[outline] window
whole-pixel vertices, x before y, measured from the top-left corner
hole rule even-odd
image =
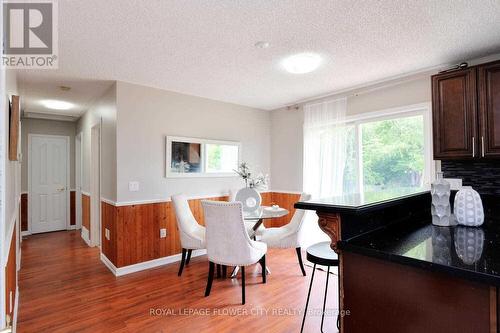
[[[425,187],[430,183],[432,166],[431,148],[430,117],[428,105],[418,105],[405,108],[365,114],[357,117],[347,117],[341,121],[313,129],[319,139],[315,144],[318,154],[313,157],[318,165],[327,163],[328,174],[333,174],[332,179],[327,174],[322,174],[320,183],[340,182],[337,190],[319,192],[317,196],[333,195],[361,193],[369,200],[370,195],[377,193],[379,199],[381,191],[389,197],[410,192],[414,188]]]
[[[240,159],[240,143],[228,141],[219,141],[202,139],[179,137],[167,137],[166,154],[167,177],[207,177],[236,176],[234,170],[237,169]]]

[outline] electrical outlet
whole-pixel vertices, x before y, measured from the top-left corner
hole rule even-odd
[[[162,228],[161,230],[160,228],[160,238],[166,238],[167,234],[167,232],[166,228]]]
[[[135,192],[139,191],[139,182],[137,181],[129,181],[129,191],[131,192]]]
[[[462,179],[447,178],[443,178],[450,183],[450,186],[451,190],[460,190],[462,187]]]
[[[106,228],[105,229],[105,238],[108,240],[110,240],[110,230]]]

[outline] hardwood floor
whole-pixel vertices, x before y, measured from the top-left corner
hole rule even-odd
[[[258,273],[260,268],[256,265],[246,268],[247,305],[241,306],[240,280],[215,279],[210,297],[203,297],[209,267],[205,256],[194,258],[184,270],[182,277],[177,277],[178,263],[117,278],[100,262],[98,248],[88,248],[81,238],[78,231],[65,231],[30,236],[22,242],[22,261],[20,275],[20,300],[17,332],[226,332],[299,332],[311,271],[311,267],[306,267],[308,277],[302,277],[294,250],[270,250],[266,259],[272,272],[264,286]],[[317,312],[321,311],[326,273],[317,270],[309,310]],[[333,277],[330,281],[327,309],[332,312],[337,310],[337,280]],[[305,332],[319,332],[320,313],[310,314],[306,321]],[[325,331],[335,333],[335,314],[325,318]]]

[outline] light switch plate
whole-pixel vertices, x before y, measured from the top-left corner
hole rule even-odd
[[[162,228],[161,230],[160,228],[160,238],[166,238],[167,234],[167,232],[166,228]]]
[[[137,181],[129,181],[129,191],[131,192],[135,192],[139,191],[139,182]]]
[[[106,228],[105,229],[105,238],[108,240],[110,240],[110,230]]]

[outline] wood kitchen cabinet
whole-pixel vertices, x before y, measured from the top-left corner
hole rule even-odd
[[[433,138],[434,152],[434,159],[440,160],[459,159],[500,158],[500,61],[470,67],[464,70],[432,75]]]
[[[439,160],[446,159],[471,159],[477,156],[477,115],[476,68],[467,68],[469,69],[454,72],[436,75],[432,77],[433,138],[434,148],[434,158]]]
[[[479,123],[481,135],[480,142],[481,146],[480,149],[482,157],[500,157],[500,61],[478,66],[478,74],[479,118]]]

